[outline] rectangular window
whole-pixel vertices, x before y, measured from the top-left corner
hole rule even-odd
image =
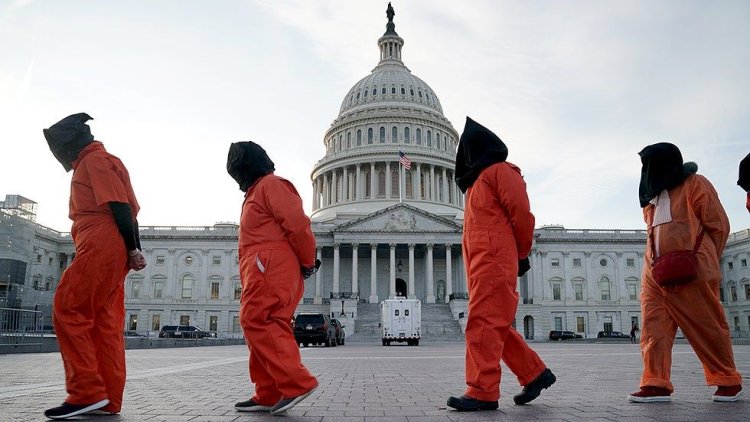
[[[735,302],[736,300],[737,302],[737,291],[736,286],[732,286],[730,287],[731,301]]]
[[[154,331],[159,331],[160,329],[160,315],[156,314],[158,315],[153,315],[152,318],[151,330]]]
[[[165,257],[162,255],[157,255],[155,261],[155,265],[164,265],[165,261]]]
[[[585,332],[585,318],[582,316],[578,316],[576,319],[576,331],[579,332]]]
[[[558,267],[560,266],[560,262],[558,258],[551,258],[550,262],[552,267]]]
[[[219,291],[220,283],[218,282],[212,282],[211,287],[211,299],[218,299],[219,297]]]
[[[631,316],[631,327],[636,326],[638,326],[638,316]]]
[[[135,299],[139,298],[141,283],[140,281],[133,281],[132,283],[131,298],[135,298]]]
[[[582,262],[580,258],[574,258],[573,261],[573,266],[576,267],[580,267],[582,266]]]
[[[613,330],[612,317],[610,316],[605,316],[603,320],[603,331],[608,332],[614,331]]]
[[[215,316],[209,316],[209,331],[211,331],[216,332],[218,327],[218,316],[213,315]]]
[[[731,262],[728,262],[728,268],[729,270],[733,270],[733,262],[729,261]]]
[[[212,259],[212,264],[215,265],[220,265],[221,263],[221,256],[213,256]]]
[[[636,284],[632,283],[628,284],[629,299],[632,300],[636,300],[638,299],[637,294],[637,288]]]
[[[47,291],[51,291],[51,289],[52,283],[50,281],[46,281],[45,286],[45,290]]]
[[[602,301],[607,301],[611,300],[610,295],[610,286],[609,281],[600,281],[599,283],[601,298]]]
[[[741,259],[741,267],[743,268],[747,267],[747,259]]]
[[[721,302],[725,302],[725,298],[724,291],[723,287],[720,286],[719,290],[720,296],[720,300]]]
[[[562,330],[562,317],[556,317],[554,318],[555,330]]]
[[[232,331],[233,333],[237,333],[240,332],[240,328],[239,316],[235,315],[232,320]]]
[[[48,260],[48,265],[51,266],[52,266],[54,262],[54,258],[50,257]]]
[[[733,320],[734,322],[734,330],[736,331],[740,331],[740,321],[739,316],[734,316]]]
[[[37,263],[41,263],[42,261],[42,255],[37,255],[36,263],[37,261]]]
[[[164,281],[155,281],[154,284],[154,299],[160,299],[163,297]]]
[[[192,280],[187,280],[183,279],[181,297],[184,299],[190,299],[192,296]]]
[[[188,315],[181,315],[180,318],[180,325],[190,325],[190,316]]]
[[[137,314],[131,314],[130,313],[129,318],[128,330],[132,331],[136,331],[137,329]]]
[[[554,283],[552,287],[553,287],[553,300],[557,301],[561,300],[561,285],[557,283]]]
[[[635,259],[631,258],[628,258],[626,261],[626,265],[629,267],[634,267],[635,265]]]
[[[750,284],[745,284],[744,288],[745,294],[745,300],[750,300]]]
[[[241,297],[242,290],[241,285],[240,283],[235,283],[234,286],[234,298],[235,300],[239,300]]]
[[[575,286],[574,284],[575,294],[575,300],[580,301],[584,300],[583,299],[583,285],[581,284],[576,284]]]

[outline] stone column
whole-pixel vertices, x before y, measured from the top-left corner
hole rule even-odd
[[[560,292],[564,295],[563,299],[566,301],[574,300],[574,293],[570,279],[570,274],[568,274],[568,269],[573,265],[568,265],[569,256],[569,252],[563,251],[562,265],[563,273],[564,292]]]
[[[446,281],[445,300],[447,304],[450,300],[450,296],[453,292],[452,271],[452,253],[451,249],[452,245],[450,244],[445,244],[446,254]]]
[[[392,191],[391,186],[392,185],[390,167],[390,161],[388,161],[384,164],[386,164],[385,175],[385,184],[386,182],[385,191],[385,195],[386,199],[390,199],[392,195]]]
[[[371,271],[370,288],[370,292],[369,303],[378,303],[377,286],[377,251],[378,243],[371,243]]]
[[[370,171],[371,177],[370,183],[371,187],[371,194],[370,199],[374,199],[377,198],[377,176],[375,171],[376,169],[374,161],[373,163],[370,163],[371,167],[371,173]]]
[[[362,191],[361,172],[361,166],[358,162],[356,165],[355,193],[355,199],[359,202],[362,198],[362,194],[361,189]]]
[[[432,201],[436,201],[436,194],[435,171],[435,167],[434,165],[430,165],[430,188],[429,192],[431,202]]]
[[[352,284],[351,291],[356,295],[358,292],[358,251],[359,243],[352,243]]]
[[[329,187],[328,179],[327,175],[324,173],[320,176],[322,179],[322,206],[325,207],[328,205],[328,185]]]
[[[318,209],[318,186],[317,179],[313,180],[313,197],[312,210],[314,211]]]
[[[433,276],[433,244],[427,244],[427,272],[426,276],[427,284],[427,292],[425,300],[425,303],[435,303],[434,287]]]
[[[447,203],[449,202],[448,187],[447,171],[445,167],[442,168],[442,173],[443,187],[442,192],[443,198],[443,202]]]
[[[408,260],[409,259],[408,263],[409,267],[408,292],[407,297],[411,299],[416,298],[415,289],[415,282],[414,259],[414,255],[415,243],[408,243],[409,256]]]
[[[334,243],[334,250],[333,273],[334,271],[333,278],[333,283],[332,292],[340,292],[339,283],[339,255],[340,243]]]
[[[395,281],[395,253],[396,243],[389,243],[390,251],[390,259],[389,272],[390,270],[389,279],[389,298],[393,298],[396,296]]]
[[[349,168],[345,167],[343,168],[342,193],[341,198],[341,202],[345,202],[349,200],[349,194],[348,173],[348,169]]]
[[[422,198],[421,189],[421,165],[420,163],[416,163],[416,174],[414,178],[412,179],[415,181],[414,198],[416,200],[420,200],[424,198]]]
[[[593,305],[595,300],[599,300],[597,294],[597,281],[591,278],[591,252],[587,250],[584,254],[584,263],[586,266],[585,270],[586,274],[586,297],[588,305]],[[591,334],[594,331],[589,330]]]
[[[315,291],[314,304],[322,304],[321,287],[321,279],[322,275],[320,270],[315,273]],[[317,259],[322,261],[322,247],[316,247],[316,255]]]
[[[616,254],[616,262],[614,263],[615,269],[615,276],[616,280],[615,283],[618,287],[618,297],[619,303],[629,300],[629,295],[624,276],[625,272],[624,265],[623,252],[619,250]],[[623,325],[623,330],[630,327]],[[628,325],[631,324],[627,320]]]
[[[335,204],[339,202],[337,198],[338,191],[337,186],[337,173],[335,169],[332,171],[331,182],[331,203]]]

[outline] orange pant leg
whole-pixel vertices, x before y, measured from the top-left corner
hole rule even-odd
[[[251,380],[256,386],[256,394],[260,397],[274,397],[280,394],[284,397],[294,397],[306,392],[318,385],[317,381],[302,364],[299,349],[289,322],[303,293],[303,285],[298,263],[294,254],[289,250],[265,250],[257,253],[266,272],[262,274],[256,263],[256,256],[244,257],[242,266],[243,278],[243,289],[240,316],[245,338],[251,351],[250,374]],[[275,386],[274,391],[270,391],[270,385]]]
[[[512,328],[511,328],[504,341],[503,353],[502,359],[508,367],[516,376],[520,385],[526,386],[543,372],[546,366],[542,360],[536,352],[528,346],[522,335]]]
[[[671,382],[671,371],[672,351],[677,325],[670,315],[665,303],[665,293],[652,281],[644,283],[641,300],[642,322],[641,344],[642,357],[644,366],[640,384],[641,387],[649,386],[665,388],[673,392],[673,386]]]
[[[125,345],[122,333],[125,322],[124,295],[124,280],[128,271],[124,268],[121,273],[115,276],[108,297],[105,291],[101,297],[105,298],[100,303],[105,306],[100,306],[95,323],[93,335],[97,349],[97,356],[99,371],[103,378],[110,403],[103,409],[118,414],[121,410],[124,390],[126,379]]]

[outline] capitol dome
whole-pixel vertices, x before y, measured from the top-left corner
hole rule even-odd
[[[463,219],[463,197],[454,180],[454,161],[459,135],[444,115],[439,98],[430,86],[410,71],[402,61],[403,39],[395,32],[395,25],[390,14],[385,33],[378,40],[380,54],[377,66],[366,76],[353,85],[343,99],[338,115],[324,135],[326,155],[315,164],[311,175],[313,183],[313,221],[339,223],[361,217],[401,202],[442,217],[459,220]],[[412,163],[407,169],[400,160],[400,152]]]

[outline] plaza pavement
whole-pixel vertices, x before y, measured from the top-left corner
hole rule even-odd
[[[505,367],[499,411],[462,414],[446,408],[448,395],[461,395],[463,387],[464,343],[426,344],[419,347],[370,345],[353,343],[334,348],[314,347],[302,349],[303,361],[320,380],[320,387],[312,396],[289,411],[285,417],[236,412],[232,405],[237,401],[248,399],[252,393],[247,374],[247,349],[243,346],[127,350],[128,377],[122,414],[117,416],[91,416],[86,419],[103,422],[116,421],[383,421],[525,421],[538,420],[583,421],[588,420],[633,421],[750,421],[750,393],[736,403],[715,403],[709,400],[713,389],[705,385],[702,368],[688,345],[675,345],[672,377],[676,388],[672,403],[636,404],[626,402],[626,395],[637,388],[641,367],[639,347],[628,343],[606,344],[563,343],[533,343],[534,347],[558,377],[557,383],[527,406],[513,406],[512,395],[521,390],[515,378]],[[43,409],[61,404],[65,397],[61,359],[58,353],[0,355],[0,421],[41,421]],[[746,381],[750,377],[750,346],[735,346],[735,359]]]

